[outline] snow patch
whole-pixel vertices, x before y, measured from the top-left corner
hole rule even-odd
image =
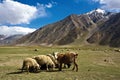
[[[98,8],[98,9],[90,11],[91,12],[85,13],[87,14],[91,14],[95,12],[105,14],[106,12],[106,11]]]
[[[105,10],[99,9],[94,10],[97,11],[99,13],[100,13],[104,14],[105,12]]]

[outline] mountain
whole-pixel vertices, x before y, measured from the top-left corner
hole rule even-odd
[[[96,30],[94,34],[87,39],[88,42],[91,43],[96,43],[102,45],[108,45],[114,47],[120,47],[120,13],[116,13],[118,14],[113,15],[109,18],[110,19],[105,22],[106,23],[101,24],[101,26],[97,29],[99,30]]]
[[[22,34],[19,34],[15,35],[8,36],[2,35],[0,35],[0,45],[10,45],[14,43],[15,41],[23,36]]]
[[[5,37],[5,35],[0,35],[0,40],[3,40]]]
[[[86,14],[92,19],[94,23],[96,23],[100,21],[105,21],[113,14],[110,12],[108,12],[104,10],[100,9],[96,9],[96,10],[91,11]]]
[[[31,45],[63,45],[73,44],[78,45],[86,43],[88,40],[88,43],[96,43],[103,44],[105,38],[108,38],[109,34],[103,37],[111,28],[111,26],[116,29],[115,25],[116,26],[117,24],[119,28],[119,25],[112,20],[116,20],[118,22],[120,21],[115,18],[117,18],[115,14],[108,12],[105,11],[100,9],[96,9],[88,13],[80,15],[77,15],[73,14],[69,16],[64,19],[54,23],[50,24],[47,25],[41,28],[40,28],[32,33],[26,35],[16,41],[16,44]],[[113,36],[112,41],[114,41],[113,38],[114,38]],[[102,34],[102,37],[98,37],[101,36]],[[111,35],[113,35],[112,32]],[[106,44],[108,44],[107,42]],[[111,43],[110,45],[112,45]]]
[[[82,15],[78,16],[78,15],[73,14],[69,16],[62,20],[52,24],[47,25],[39,29],[32,33],[25,36],[18,40],[17,39],[17,43],[22,44],[20,43],[29,44],[33,44],[48,45],[53,45],[57,44],[58,45],[62,45],[69,44],[73,42],[77,39],[81,39],[80,38],[82,39],[84,36],[85,35],[88,33],[91,28],[96,27],[96,26],[92,20],[90,19],[88,15]]]

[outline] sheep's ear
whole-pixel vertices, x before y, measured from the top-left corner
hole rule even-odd
[[[79,57],[78,56],[78,54],[75,54],[75,58]]]
[[[77,52],[76,55],[77,56],[78,56]]]

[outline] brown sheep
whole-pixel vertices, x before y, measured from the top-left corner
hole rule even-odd
[[[77,53],[73,52],[66,52],[68,53],[60,54],[58,55],[57,59],[59,63],[59,71],[63,70],[62,69],[62,64],[64,63],[65,64],[69,64],[73,63],[74,65],[73,69],[71,70],[74,70],[76,66],[76,71],[78,71],[78,64],[76,63],[76,59],[78,55]]]
[[[66,53],[55,52],[54,51],[52,55],[53,55],[57,61],[58,56]],[[66,64],[64,62],[64,67],[65,69],[67,64],[68,69],[69,67],[70,69],[71,63],[68,63]],[[57,64],[58,66],[58,61]]]
[[[37,72],[38,69],[40,69],[40,67],[36,60],[32,58],[27,58],[23,60],[22,71],[22,73],[24,69],[26,69],[28,73],[32,68],[32,71]]]

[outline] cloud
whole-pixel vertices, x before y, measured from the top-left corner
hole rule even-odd
[[[0,3],[0,24],[16,24],[27,23],[28,24],[31,19],[34,18],[35,13],[37,12],[37,8],[33,6],[26,5],[15,1],[10,0],[6,0],[4,1],[2,2],[4,3]]]
[[[94,2],[98,2],[102,5],[101,8],[111,11],[120,12],[120,0],[93,0]]]
[[[39,17],[43,17],[47,16],[46,8],[51,8],[52,6],[52,4],[51,3],[44,5],[40,4],[42,5],[36,6],[32,6],[25,4],[23,4],[19,2],[11,0],[5,0],[1,3],[0,4],[0,22],[1,26],[3,24],[9,24],[13,25],[20,24],[29,24],[31,20],[32,20]]]
[[[36,30],[37,29],[31,28],[27,28],[19,26],[0,26],[0,34],[6,35],[10,36],[9,35],[22,34],[24,35],[32,32]]]
[[[53,5],[50,3],[49,3],[45,5],[47,8],[51,8]]]

